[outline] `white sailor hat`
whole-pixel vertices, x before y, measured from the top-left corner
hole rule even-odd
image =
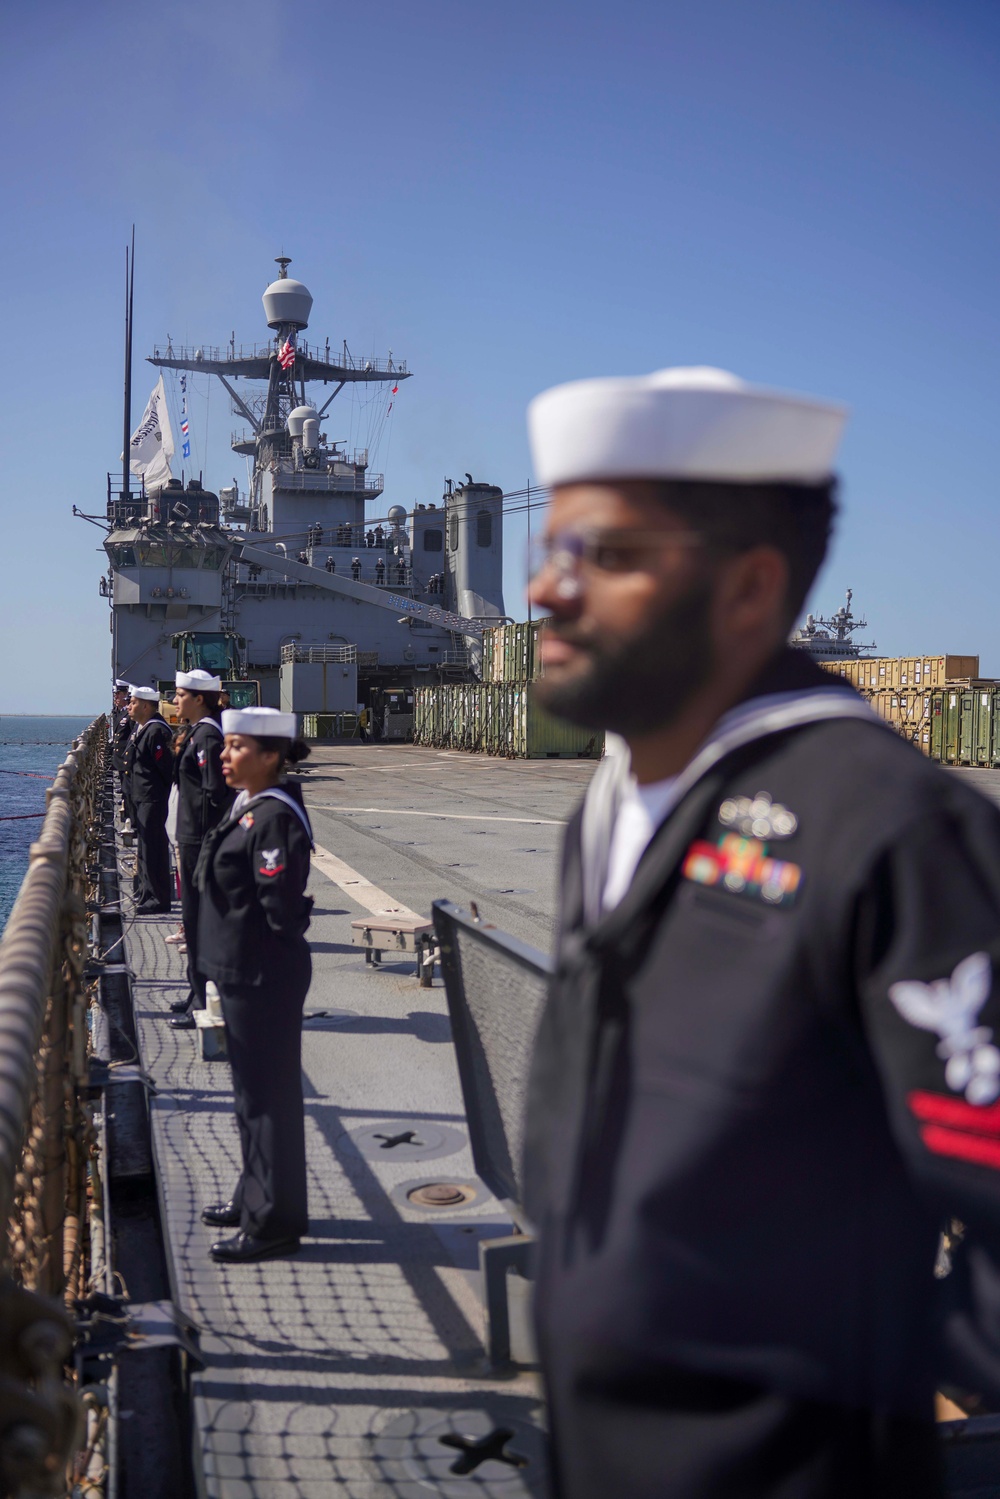
[[[725,371],[707,367],[676,367],[645,376],[580,380],[552,388],[535,397],[528,409],[529,435],[538,482],[548,487],[580,482],[638,479],[821,484],[832,476],[835,453],[848,414],[842,405],[751,385]]]
[[[150,702],[160,702],[160,693],[158,689],[152,687],[134,686],[130,686],[129,691],[132,698]]]
[[[245,734],[252,737],[271,737],[285,739],[294,739],[298,732],[296,715],[267,707],[249,707],[240,709],[227,709],[222,712],[221,725],[224,734]]]
[[[222,689],[221,679],[202,669],[196,669],[189,672],[177,671],[175,677],[175,686],[199,693],[219,693]]]
[[[130,685],[125,679],[114,679],[114,691],[130,691]]]

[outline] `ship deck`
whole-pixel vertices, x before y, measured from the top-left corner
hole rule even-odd
[[[590,761],[505,761],[407,746],[332,745],[315,749],[303,784],[318,847],[309,889],[316,900],[310,936],[314,966],[303,1041],[311,1231],[298,1257],[239,1267],[216,1266],[207,1251],[217,1232],[200,1223],[200,1208],[231,1195],[239,1154],[226,1063],[199,1060],[195,1035],[168,1027],[168,1003],[186,992],[182,958],[164,942],[175,922],[148,917],[129,924],[126,936],[141,1065],[156,1089],[150,1095],[151,1127],[173,1298],[200,1329],[205,1368],[194,1376],[195,1469],[200,1492],[212,1499],[311,1499],[334,1495],[350,1499],[539,1495],[542,1491],[539,1390],[530,1359],[523,1299],[512,1311],[521,1362],[504,1379],[485,1361],[477,1243],[510,1233],[510,1220],[474,1175],[441,978],[420,988],[410,958],[373,968],[351,941],[351,921],[386,903],[428,916],[434,898],[477,903],[482,914],[529,944],[550,947],[554,913],[556,856],[563,823],[596,767]],[[418,1182],[470,1183],[477,1196],[462,1210],[420,1210],[405,1195]],[[511,1433],[503,1461],[441,1443],[442,1435],[485,1437],[503,1428]],[[415,1127],[426,1135],[424,1147],[384,1143]]]
[[[535,947],[552,945],[558,845],[563,824],[596,767],[588,761],[505,761],[407,746],[332,745],[315,749],[303,785],[318,845],[309,889],[316,899],[310,935],[314,967],[303,1036],[311,1231],[298,1257],[239,1267],[218,1267],[207,1255],[215,1231],[199,1221],[203,1205],[227,1198],[236,1179],[238,1151],[226,1062],[199,1060],[194,1033],[170,1029],[168,1004],[186,991],[182,958],[164,942],[175,920],[151,917],[130,923],[125,934],[142,1068],[152,1083],[149,1114],[173,1300],[199,1327],[205,1366],[193,1379],[195,1472],[200,1494],[209,1499],[463,1499],[538,1499],[544,1489],[538,1380],[531,1359],[525,1297],[512,1286],[516,1366],[500,1378],[485,1361],[478,1243],[511,1232],[509,1218],[474,1175],[442,981],[420,988],[409,957],[373,969],[351,942],[351,921],[385,904],[428,915],[434,898],[477,904],[483,916]],[[406,1193],[418,1182],[468,1183],[477,1194],[461,1211],[414,1208]],[[486,1437],[503,1429],[512,1435],[497,1451],[523,1465],[455,1450],[441,1436]],[[1000,804],[1000,771],[960,771],[982,793]],[[425,1147],[386,1144],[415,1128]]]

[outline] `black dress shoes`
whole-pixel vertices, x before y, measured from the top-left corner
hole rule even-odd
[[[144,903],[136,906],[136,914],[143,915],[165,914],[169,912],[171,906],[152,903]]]
[[[173,1015],[169,1020],[169,1024],[173,1029],[183,1030],[196,1029],[196,1023],[193,1015],[189,1013]]]
[[[213,1204],[203,1209],[201,1216],[203,1222],[214,1226],[227,1227],[238,1227],[241,1220],[240,1208],[231,1200],[223,1204]]]
[[[174,1014],[181,1014],[190,1013],[188,1006],[188,999],[174,1001],[170,1003],[169,1008],[170,1012]]]
[[[260,1239],[241,1231],[231,1238],[212,1244],[210,1252],[214,1261],[226,1263],[244,1263],[272,1257],[289,1256],[299,1252],[300,1240],[296,1236],[277,1239]]]

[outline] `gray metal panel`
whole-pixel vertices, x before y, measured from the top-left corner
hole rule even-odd
[[[441,962],[474,1160],[480,1177],[494,1194],[515,1211],[520,1201],[524,1104],[530,1055],[553,968],[552,959],[546,954],[477,919],[449,901],[433,902],[433,919],[441,950]]]

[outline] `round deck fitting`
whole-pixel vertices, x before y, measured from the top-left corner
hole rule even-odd
[[[488,1494],[501,1494],[507,1499],[539,1493],[545,1466],[543,1431],[521,1416],[507,1415],[506,1402],[498,1403],[496,1409],[475,1408],[442,1413],[439,1409],[417,1408],[397,1414],[372,1441],[372,1452],[383,1476],[395,1485],[413,1485],[416,1489],[448,1499],[481,1499]]]
[[[399,1206],[427,1213],[452,1214],[484,1203],[487,1197],[485,1188],[475,1179],[445,1177],[404,1182],[393,1188],[390,1194],[391,1199]]]
[[[352,1131],[348,1137],[363,1158],[370,1160],[407,1161],[434,1159],[451,1155],[464,1148],[467,1142],[464,1132],[447,1126],[409,1119],[405,1120],[391,1120]]]

